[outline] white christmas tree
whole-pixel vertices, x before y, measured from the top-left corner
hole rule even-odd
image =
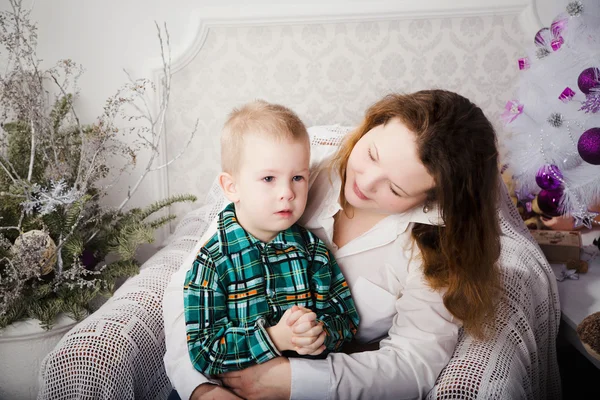
[[[521,201],[535,198],[538,208],[547,216],[574,216],[576,227],[583,225],[590,229],[598,213],[588,210],[600,203],[600,0],[570,2],[565,11],[554,19],[550,27],[541,29],[536,35],[527,56],[517,61],[521,71],[516,98],[508,102],[502,116],[510,135],[505,143],[507,151],[506,161],[512,171],[517,196]]]

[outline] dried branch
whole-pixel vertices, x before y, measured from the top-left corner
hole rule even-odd
[[[162,66],[162,70],[164,75],[161,82],[163,88],[157,120],[151,124],[152,145],[151,149],[151,153],[145,169],[133,186],[128,191],[127,195],[116,209],[120,212],[130,200],[148,173],[152,170],[152,166],[157,155],[157,150],[164,127],[166,113],[169,104],[171,85],[171,71],[170,66],[171,62],[170,39],[169,33],[166,24],[164,25],[165,39],[163,39],[159,25],[155,21],[160,47]],[[146,116],[153,122],[154,120],[147,106],[148,113]],[[166,41],[167,57],[165,59],[165,43]],[[158,132],[155,130],[158,126]]]
[[[5,166],[3,161],[6,161],[4,160],[0,160],[0,166],[12,181],[16,184],[17,182],[17,178],[13,176],[6,166]],[[14,169],[13,170],[14,172]]]
[[[69,102],[69,107],[72,114],[75,120],[75,124],[78,131],[82,140],[83,140],[84,136],[82,125],[75,109],[73,105],[73,102]],[[68,96],[68,95],[63,87],[58,81],[55,75],[51,74],[50,76],[63,95],[64,97]],[[77,186],[80,182],[81,168],[82,164],[81,162],[76,176],[75,183]],[[80,160],[82,160],[85,152],[85,146],[81,145],[80,148]]]
[[[185,145],[177,155],[170,160],[168,161],[164,164],[157,167],[151,169],[151,171],[154,171],[159,170],[166,167],[175,161],[184,154],[185,151],[189,146],[195,135],[196,134],[199,121],[197,118],[194,128],[191,133],[189,138]]]
[[[32,119],[31,124],[31,142],[30,159],[28,172],[27,179],[28,182],[31,182],[32,175],[33,173],[33,169],[36,151],[36,143],[35,141],[36,133],[34,124]]]
[[[0,10],[0,46],[8,50],[8,63],[6,73],[0,76],[0,114],[8,122],[0,125],[0,197],[2,204],[0,227],[0,329],[25,315],[40,319],[43,327],[48,328],[58,312],[75,312],[86,307],[90,299],[100,290],[111,290],[115,276],[129,276],[136,273],[137,265],[133,258],[138,245],[152,241],[155,229],[175,217],[170,214],[151,222],[144,221],[147,217],[176,202],[196,200],[191,196],[178,196],[159,201],[143,209],[123,210],[149,172],[165,168],[180,157],[183,151],[162,165],[156,167],[171,90],[171,68],[170,37],[165,25],[164,31],[156,24],[162,59],[161,91],[155,109],[151,108],[145,90],[153,83],[142,79],[135,80],[126,72],[129,82],[106,102],[103,112],[93,125],[83,124],[75,108],[75,97],[78,92],[77,81],[83,69],[69,59],[60,61],[53,68],[41,70],[35,54],[37,39],[36,26],[28,21],[29,13],[22,9],[22,0],[9,0],[13,12]],[[148,150],[149,160],[117,209],[102,206],[99,201],[130,166],[135,165],[140,147]],[[107,267],[106,256],[114,251],[121,259]],[[110,163],[116,155],[122,157],[126,165],[116,167]],[[59,88],[54,96],[45,91],[44,83]],[[124,129],[117,124],[123,121],[134,121],[136,126]],[[133,144],[120,140],[120,135],[130,134]],[[113,180],[108,186],[100,184],[106,178]],[[196,124],[185,149],[196,133]]]

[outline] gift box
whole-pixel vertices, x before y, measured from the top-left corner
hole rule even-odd
[[[530,232],[539,245],[541,249],[550,263],[566,263],[569,261],[580,259],[580,250],[582,246],[581,235],[580,231],[565,231],[543,230],[531,230]]]

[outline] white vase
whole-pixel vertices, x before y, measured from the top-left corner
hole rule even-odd
[[[64,314],[60,314],[52,328],[47,331],[41,328],[39,320],[31,319],[16,322],[0,330],[0,399],[21,400],[36,399],[39,388],[38,378],[40,365],[44,357],[53,350],[64,334],[72,328],[77,322]]]

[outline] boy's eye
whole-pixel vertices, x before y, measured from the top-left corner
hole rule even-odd
[[[304,178],[303,176],[299,175],[298,176],[294,176],[293,179],[293,181],[298,182],[303,180]]]
[[[376,161],[372,154],[370,147],[368,150],[368,154],[369,158],[373,161]]]
[[[390,189],[393,194],[399,197],[403,197],[401,195],[394,190],[392,186],[390,186]]]
[[[272,176],[266,176],[268,177],[264,177],[263,180],[263,181],[268,183],[273,181],[274,179],[274,177]]]

